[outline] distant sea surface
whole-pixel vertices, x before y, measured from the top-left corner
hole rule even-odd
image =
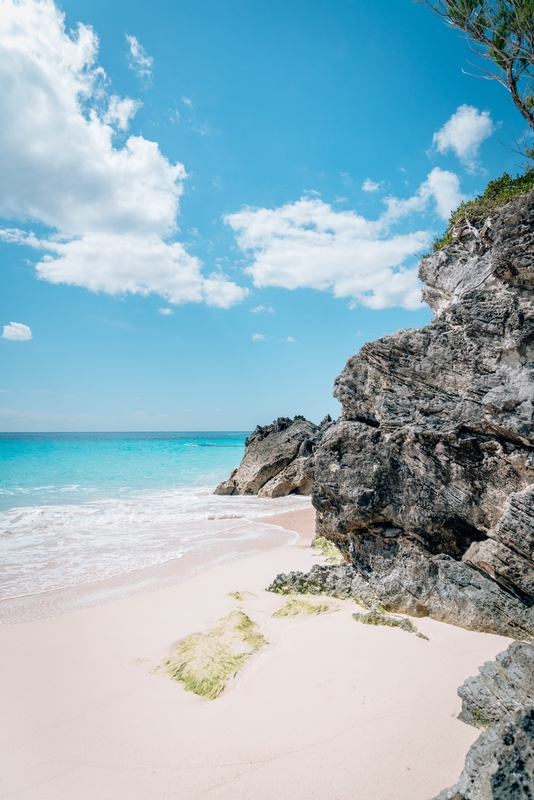
[[[266,526],[253,523],[257,517],[310,507],[310,498],[295,496],[273,500],[250,497],[218,497],[213,494],[214,487],[228,476],[242,458],[247,432],[189,432],[185,433],[41,434],[0,434],[0,599],[15,598],[86,584],[164,563],[193,551],[209,565],[211,551],[229,558],[243,550],[254,551],[254,542],[265,537]]]

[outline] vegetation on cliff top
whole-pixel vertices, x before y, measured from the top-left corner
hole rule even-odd
[[[482,226],[495,209],[529,192],[534,186],[534,167],[530,167],[524,174],[517,175],[514,179],[506,172],[500,177],[489,182],[484,192],[472,200],[464,202],[451,214],[446,232],[432,244],[434,253],[453,241],[454,237],[454,229],[464,221],[468,225],[478,228]]]
[[[483,60],[472,64],[475,77],[498,81],[510,94],[512,101],[529,126],[534,132],[534,0],[416,0],[426,5],[449,26],[463,33],[473,54]],[[472,232],[471,228],[477,228],[477,234],[495,208],[531,190],[534,185],[534,166],[530,165],[525,174],[512,178],[507,172],[500,178],[490,181],[484,193],[473,200],[463,203],[451,216],[446,232],[433,242],[433,253],[462,236],[462,228]],[[534,146],[525,146],[521,154],[534,161]]]

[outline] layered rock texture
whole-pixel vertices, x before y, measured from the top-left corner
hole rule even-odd
[[[311,496],[317,511],[317,532],[335,543],[351,561],[350,568],[333,568],[330,583],[340,580],[360,597],[379,600],[388,610],[430,616],[470,628],[525,638],[534,632],[534,193],[499,209],[482,237],[473,232],[421,261],[420,268],[424,297],[436,314],[430,327],[401,331],[363,346],[359,354],[349,359],[335,386],[334,394],[342,404],[342,417],[325,430],[315,453],[315,480]]]
[[[467,628],[504,634],[518,640],[458,689],[463,702],[460,719],[485,730],[469,751],[460,781],[435,800],[517,800],[534,796],[534,575],[534,196],[534,191],[498,210],[479,233],[472,225],[462,229],[462,237],[421,262],[420,276],[424,283],[424,297],[436,314],[430,327],[403,331],[368,344],[350,360],[336,382],[334,394],[342,404],[342,417],[326,428],[315,452],[315,479],[311,494],[317,513],[317,532],[337,545],[349,562],[344,565],[317,565],[307,574],[279,575],[268,589],[284,594],[307,593],[351,597],[369,608],[379,603],[389,611],[429,616]]]
[[[458,691],[463,702],[460,719],[485,730],[469,751],[460,781],[435,800],[516,800],[534,796],[534,565],[534,191],[497,210],[479,233],[471,224],[462,228],[460,238],[420,262],[424,298],[436,314],[430,327],[402,331],[366,345],[350,360],[336,381],[334,393],[342,405],[341,419],[325,427],[316,446],[312,498],[317,514],[317,533],[334,543],[345,556],[347,564],[317,565],[307,574],[297,572],[278,576],[268,589],[283,594],[312,593],[354,598],[362,605],[421,616],[426,615],[471,629],[504,634],[517,640],[493,662],[486,663],[476,678],[469,678]]]
[[[480,670],[479,676],[467,680],[458,691],[463,702],[460,719],[477,727],[489,728],[474,744],[467,755],[464,769],[457,784],[441,793],[436,800],[516,800],[534,797],[534,648],[531,643],[515,642],[493,662],[487,662]]]
[[[458,718],[476,727],[486,728],[506,718],[511,718],[515,712],[526,706],[534,706],[534,645],[530,642],[514,642],[492,662],[487,662],[480,668],[478,677],[469,677],[457,691],[462,700],[462,710]]]
[[[301,416],[297,416],[292,420],[288,418],[279,418],[267,426],[257,426],[245,443],[246,447],[245,454],[239,467],[233,471],[229,479],[220,484],[214,492],[219,495],[254,494],[264,497],[279,497],[291,494],[310,495],[314,476],[314,453],[316,445],[332,420],[329,416],[318,426]]]
[[[511,719],[505,719],[482,734],[467,753],[464,770],[457,784],[451,788],[440,793],[436,800],[530,800],[534,795],[534,708],[515,711]]]

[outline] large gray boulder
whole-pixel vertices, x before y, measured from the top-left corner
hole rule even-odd
[[[507,717],[501,722],[483,733],[472,746],[467,755],[464,769],[457,784],[451,788],[440,793],[436,800],[531,800],[534,796],[534,708],[527,708],[514,712],[511,718]]]
[[[221,495],[258,495],[264,497],[279,497],[294,493],[306,495],[310,494],[314,476],[314,454],[315,448],[324,431],[332,421],[326,416],[322,423],[318,426],[301,416],[297,416],[292,420],[288,418],[279,418],[267,426],[257,426],[245,443],[246,449],[240,466],[231,473],[230,478],[219,485],[214,493]]]
[[[478,677],[468,678],[457,692],[462,699],[462,711],[459,717],[465,722],[479,728],[489,728],[473,745],[467,755],[464,769],[457,784],[451,788],[443,791],[435,800],[516,800],[534,797],[534,647],[531,642],[514,642],[492,662],[487,662],[480,668]]]
[[[480,668],[478,676],[468,678],[457,691],[462,700],[462,710],[458,718],[469,724],[484,729],[506,718],[511,718],[514,712],[524,707],[534,706],[534,647],[532,642],[513,642],[507,650],[497,655],[496,660],[487,662]]]
[[[346,555],[362,588],[377,596],[389,610],[425,614],[469,628],[499,632],[522,639],[534,630],[534,192],[496,211],[491,220],[491,236],[465,238],[422,260],[420,268],[425,298],[436,314],[430,327],[401,331],[363,346],[358,355],[351,357],[335,384],[334,394],[342,404],[342,417],[326,429],[315,451],[315,480],[311,496],[317,512],[317,532],[333,541]]]

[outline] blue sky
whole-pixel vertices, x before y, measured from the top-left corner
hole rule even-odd
[[[247,430],[281,415],[303,414],[316,421],[340,410],[330,393],[337,373],[366,340],[430,321],[430,310],[420,304],[415,270],[419,257],[460,199],[482,191],[489,177],[520,170],[521,158],[510,150],[525,128],[501,86],[464,75],[469,55],[465,41],[413,0],[382,0],[374,5],[356,0],[175,0],[154,5],[143,0],[88,3],[0,0],[4,22],[0,37],[0,104],[3,123],[0,135],[0,331],[0,430]]]

